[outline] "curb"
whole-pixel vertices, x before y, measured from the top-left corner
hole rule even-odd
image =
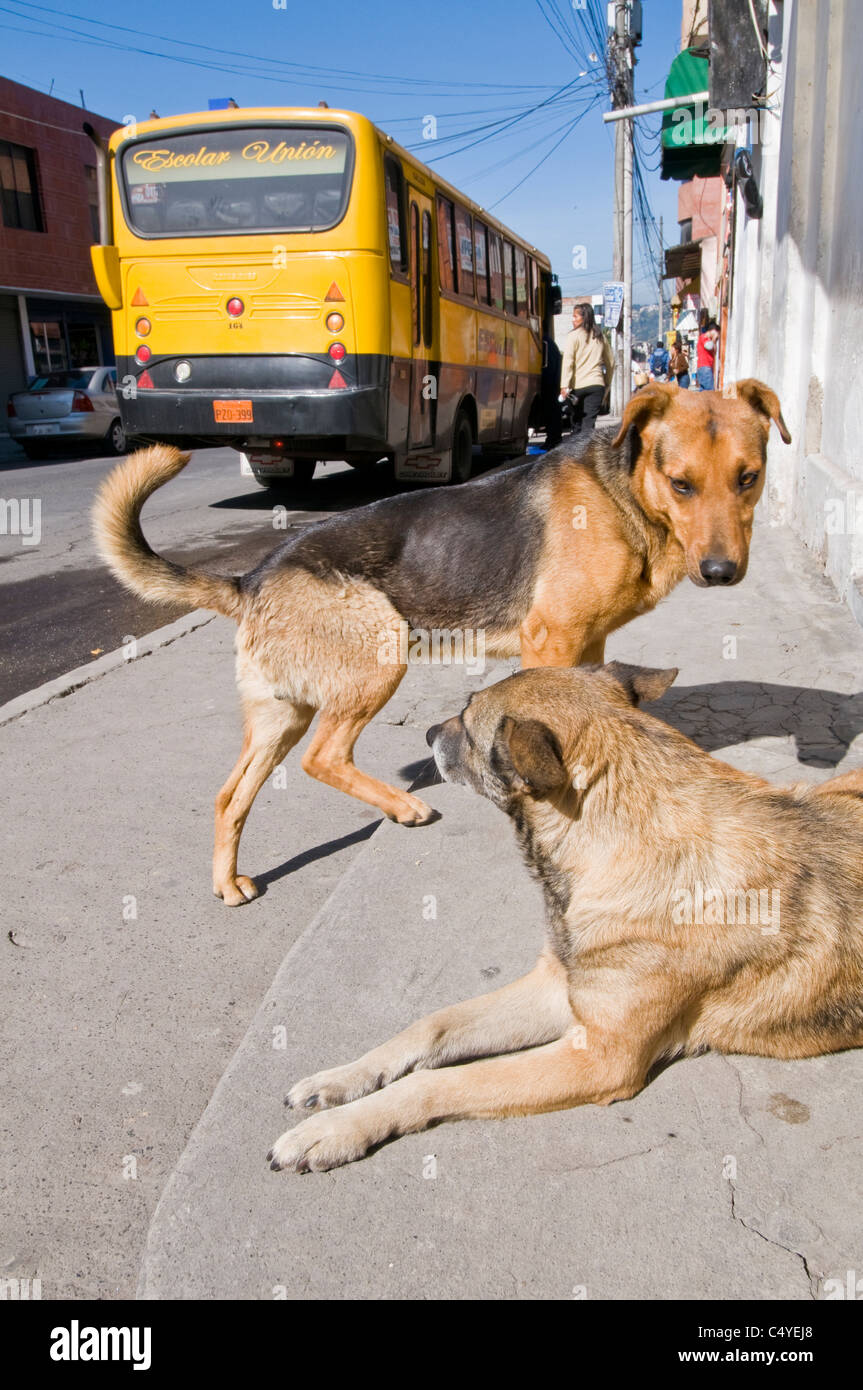
[[[216,614],[204,609],[196,609],[174,622],[147,634],[138,640],[136,657],[129,659],[121,647],[93,661],[11,700],[0,707],[0,727],[18,719],[35,709],[67,696],[117,669],[147,656],[215,620]]]

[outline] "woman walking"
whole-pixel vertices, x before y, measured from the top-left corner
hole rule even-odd
[[[677,331],[671,354],[670,365],[670,371],[680,389],[690,389],[689,359],[680,334]]]
[[[561,378],[561,389],[570,399],[573,440],[592,431],[601,406],[609,391],[614,367],[612,355],[604,337],[596,324],[593,308],[589,303],[574,306],[572,319],[573,327],[565,342]]]

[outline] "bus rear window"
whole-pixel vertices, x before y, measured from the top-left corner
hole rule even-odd
[[[190,134],[151,137],[123,149],[122,168],[125,211],[131,229],[145,236],[178,236],[283,231],[316,231],[334,226],[344,215],[351,184],[352,143],[346,130],[318,127],[219,128]]]

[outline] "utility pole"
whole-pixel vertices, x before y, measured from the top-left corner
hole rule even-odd
[[[658,285],[659,295],[659,335],[660,341],[663,337],[663,295],[664,273],[664,250],[663,227],[663,217],[660,215],[659,224],[660,250],[659,277]]]
[[[633,134],[631,117],[615,122],[615,202],[613,248],[613,278],[624,285],[621,328],[614,333],[615,371],[612,384],[611,407],[613,415],[620,415],[629,399],[631,391],[632,300],[632,232]],[[613,73],[612,104],[614,108],[632,106],[632,69],[634,58],[630,24],[632,0],[611,0],[609,7],[609,40],[610,60]]]

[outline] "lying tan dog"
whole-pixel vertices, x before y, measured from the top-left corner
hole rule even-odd
[[[776,394],[758,381],[737,382],[735,398],[654,385],[628,403],[617,438],[596,437],[578,459],[557,450],[545,458],[458,487],[405,493],[323,521],[285,542],[253,572],[233,580],[186,570],[154,554],[142,535],[139,518],[145,499],[182,469],[189,457],[163,445],[132,455],[106,479],[94,507],[95,534],[104,560],[126,585],[149,600],[209,607],[238,620],[237,677],[245,712],[245,738],[239,759],[216,801],[213,889],[229,905],[238,905],[258,895],[253,880],[236,872],[241,831],[259,789],[320,712],[319,724],[301,763],[308,774],[379,808],[402,825],[423,825],[433,814],[419,798],[356,769],[353,748],[363,728],[393,695],[408,667],[401,656],[407,632],[481,634],[488,655],[521,655],[523,667],[602,662],[606,635],[657,604],[686,574],[697,586],[737,583],[746,573],[754,507],[764,487],[766,448],[771,419],[789,441]]]
[[[428,739],[445,780],[464,783],[497,804],[512,819],[526,862],[543,887],[547,911],[547,941],[533,972],[507,987],[429,1016],[352,1064],[314,1075],[292,1087],[285,1103],[298,1111],[322,1110],[282,1136],[268,1155],[275,1169],[323,1170],[358,1159],[379,1143],[447,1119],[517,1115],[628,1098],[639,1092],[657,1060],[707,1049],[784,1058],[808,1057],[863,1044],[863,768],[814,787],[778,788],[713,759],[676,731],[632,706],[663,694],[677,674],[612,663],[604,668],[522,672],[475,695],[463,713],[428,731]]]

